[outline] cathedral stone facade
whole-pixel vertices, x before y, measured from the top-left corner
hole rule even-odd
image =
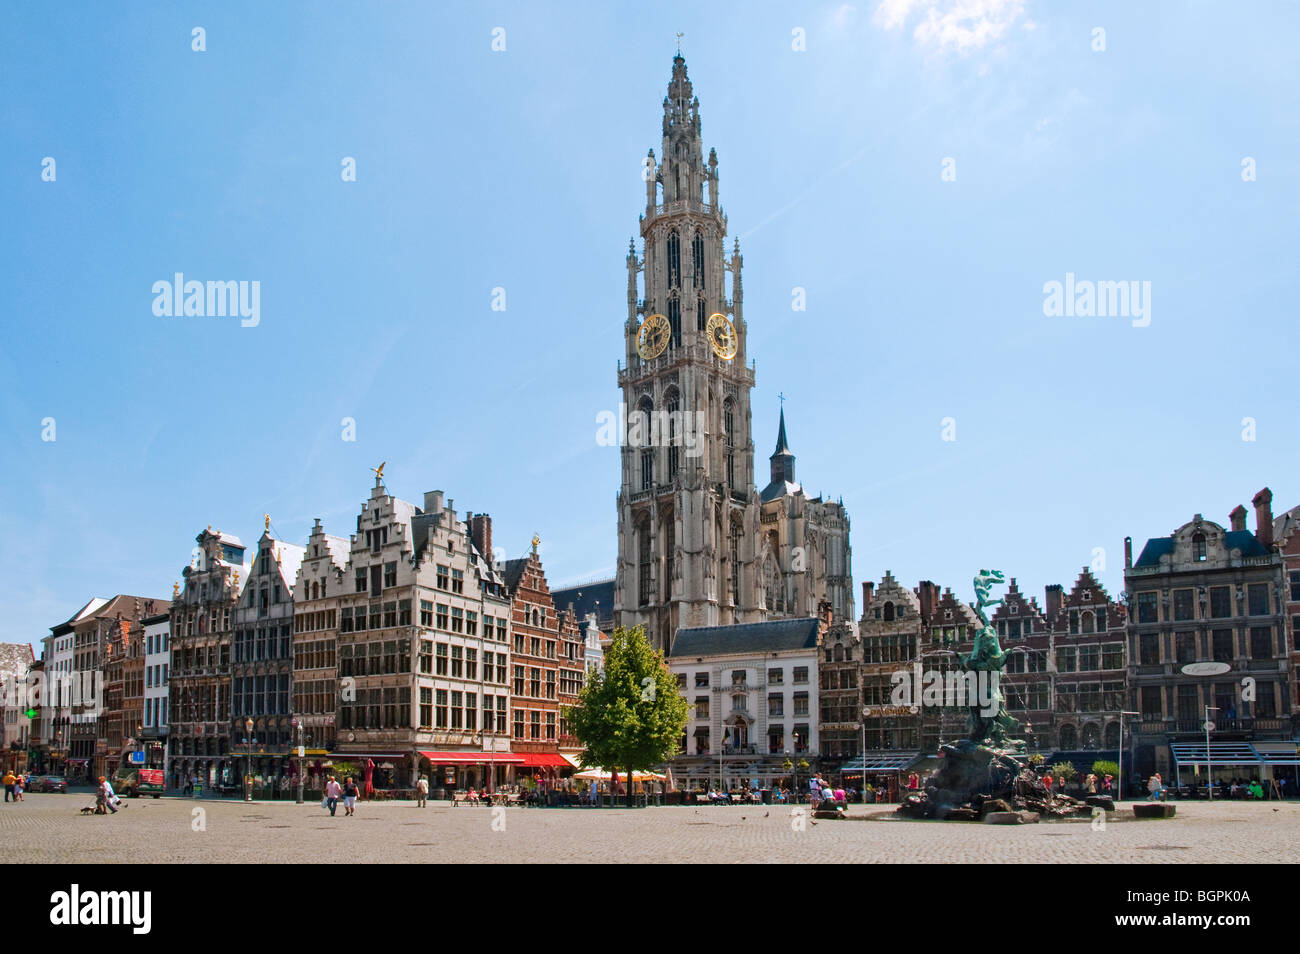
[[[760,494],[755,484],[751,408],[755,369],[747,364],[747,328],[743,312],[742,260],[737,241],[726,254],[727,219],[719,204],[718,161],[713,149],[704,159],[699,106],[680,53],[675,58],[664,109],[660,157],[651,150],[645,159],[646,209],[640,220],[643,254],[629,246],[625,364],[618,373],[627,425],[621,452],[621,490],[618,496],[618,554],[614,596],[615,624],[627,627],[642,625],[654,646],[668,650],[677,629],[764,621],[771,618],[815,616],[822,599],[830,603],[837,618],[853,619],[848,517],[841,504],[808,499],[794,479],[794,458],[786,445],[783,413],[769,487]]]

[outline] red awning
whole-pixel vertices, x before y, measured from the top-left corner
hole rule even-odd
[[[418,753],[435,765],[475,765],[496,763],[497,764],[522,764],[524,759],[520,756],[507,753],[499,753],[464,751],[454,752],[431,752],[423,751]]]
[[[529,768],[572,768],[572,764],[558,754],[544,753],[521,753],[522,760],[521,766]]]

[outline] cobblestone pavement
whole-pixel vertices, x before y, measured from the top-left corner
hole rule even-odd
[[[277,862],[667,862],[872,862],[1209,863],[1300,861],[1300,803],[1180,803],[1174,820],[1136,821],[1124,807],[1100,830],[1084,818],[1014,826],[896,820],[885,806],[854,806],[850,821],[815,821],[791,816],[790,807],[667,807],[636,810],[452,808],[441,802],[420,810],[413,802],[360,804],[355,817],[331,816],[317,803],[243,802],[173,798],[128,800],[116,816],[80,815],[91,796],[29,793],[22,804],[0,804],[0,842],[26,862],[272,863]]]

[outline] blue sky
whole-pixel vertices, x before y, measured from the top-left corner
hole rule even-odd
[[[1103,546],[1110,590],[1122,589],[1122,538],[1167,534],[1198,511],[1219,522],[1267,483],[1278,511],[1299,503],[1295,320],[1300,98],[1293,72],[1300,14],[1292,4],[1038,4],[944,0],[848,4],[231,4],[11,3],[0,8],[0,303],[0,419],[8,432],[0,511],[0,640],[35,642],[93,595],[167,595],[205,525],[255,540],[265,511],[283,538],[304,543],[314,516],[346,536],[382,460],[390,492],[417,503],[432,488],[494,518],[496,542],[514,557],[537,532],[552,585],[613,573],[618,450],[596,445],[596,414],[617,407],[628,244],[644,201],[640,159],[659,144],[662,103],[678,30],[702,110],[705,146],[718,149],[722,202],[745,257],[745,312],[757,373],[753,431],[763,486],[781,393],[804,488],[844,499],[853,521],[854,579],[932,579],[968,597],[974,571],[996,565],[1040,597],[1044,583],[1069,583]],[[194,279],[260,281],[261,322],[154,316],[152,284],[179,271]],[[1066,277],[1151,282],[1151,319],[1045,317],[1043,285]],[[357,182],[340,181],[342,157],[356,158]],[[792,288],[806,289],[807,311],[792,311]],[[492,311],[492,288],[506,289],[506,311]],[[1242,181],[1242,158],[1255,159],[1257,181]],[[341,440],[343,417],[356,420],[356,441]],[[191,50],[193,27],[205,29],[206,51]],[[42,181],[43,158],[55,158],[56,180]],[[492,51],[493,28],[505,28],[505,51]],[[43,418],[55,418],[55,441],[42,440]],[[941,179],[944,158],[955,159],[956,181]]]

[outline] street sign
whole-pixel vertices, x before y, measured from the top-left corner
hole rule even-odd
[[[297,746],[297,754],[299,758],[303,758],[305,755],[305,747],[301,745]]]
[[[1215,731],[1215,723],[1211,721],[1207,721],[1203,724],[1202,728],[1207,731]]]
[[[128,752],[128,759],[131,764],[144,764],[146,760],[146,753],[141,750]]]

